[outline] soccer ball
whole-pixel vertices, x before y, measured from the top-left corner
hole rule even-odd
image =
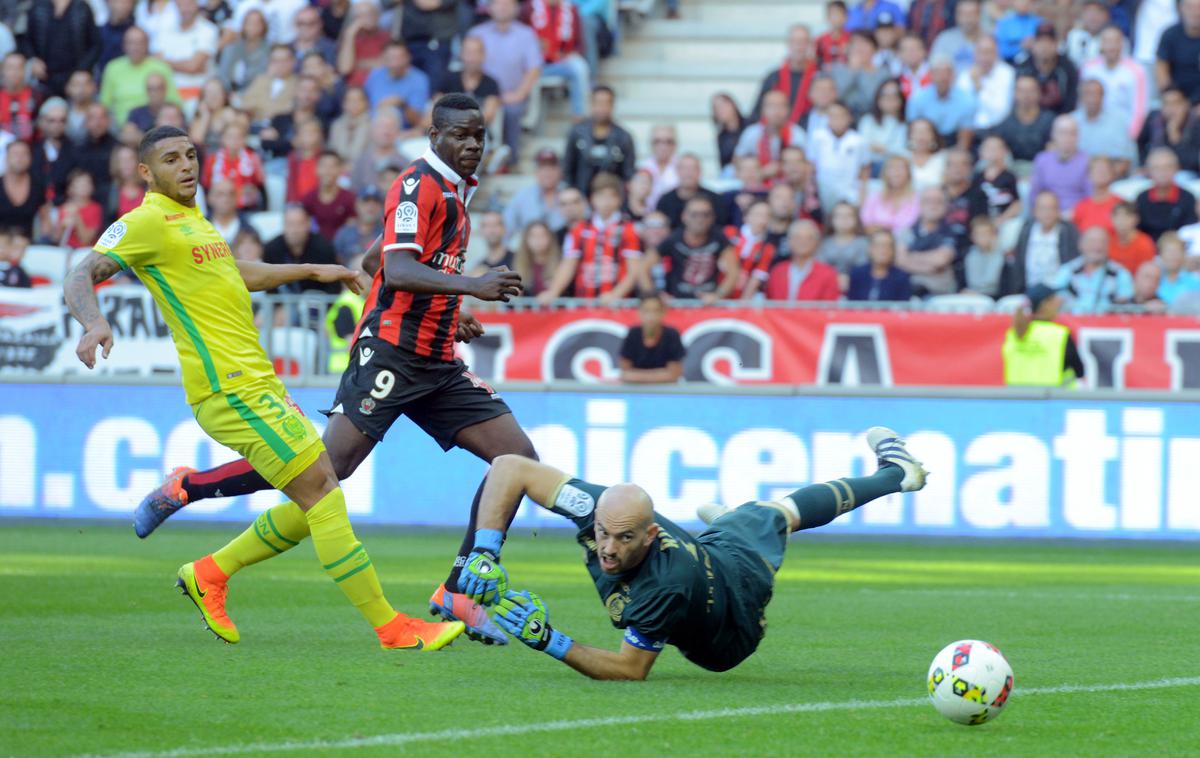
[[[1013,672],[1009,663],[995,646],[978,640],[961,640],[948,645],[937,654],[930,667],[927,680],[929,696],[935,708],[945,717],[960,724],[978,725],[998,717],[1012,692],[1014,683]]]

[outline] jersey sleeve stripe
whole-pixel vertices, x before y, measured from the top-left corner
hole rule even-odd
[[[222,391],[220,385],[213,359],[201,335],[199,328],[187,312],[183,304],[176,293],[156,266],[150,265],[143,269],[155,282],[160,289],[165,299],[193,343],[201,359],[210,388],[214,393]]]
[[[422,250],[422,245],[415,243],[396,243],[382,247],[382,252],[391,252],[391,251],[404,249],[420,251]]]

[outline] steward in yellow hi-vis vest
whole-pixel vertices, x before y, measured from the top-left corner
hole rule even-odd
[[[364,310],[365,299],[348,289],[344,289],[328,310],[325,321],[329,352],[327,363],[327,372],[338,376],[345,371],[349,362],[349,344]]]
[[[1078,351],[1068,327],[1054,322],[1061,306],[1061,298],[1055,291],[1044,285],[1036,285],[1027,292],[1030,303],[1028,309],[1023,307],[1015,313],[1013,326],[1007,330],[1002,350],[1005,384],[1010,386],[1077,387],[1084,370]]]

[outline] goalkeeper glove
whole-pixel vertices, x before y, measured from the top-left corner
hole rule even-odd
[[[457,590],[484,606],[495,605],[507,590],[508,578],[506,570],[499,562],[499,557],[503,536],[499,530],[481,529],[476,532],[475,544],[459,577]]]
[[[510,591],[505,593],[497,608],[495,620],[506,632],[533,649],[544,652],[561,661],[574,643],[570,637],[554,629],[549,623],[549,612],[539,595],[525,591],[516,592]]]

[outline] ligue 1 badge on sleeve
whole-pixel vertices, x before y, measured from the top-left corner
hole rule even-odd
[[[98,247],[111,248],[115,247],[125,235],[127,231],[127,225],[122,221],[116,221],[109,226],[100,238],[97,244]]]
[[[406,201],[399,204],[396,211],[394,229],[396,234],[412,234],[416,232],[418,227],[418,209],[416,204],[410,201]]]

